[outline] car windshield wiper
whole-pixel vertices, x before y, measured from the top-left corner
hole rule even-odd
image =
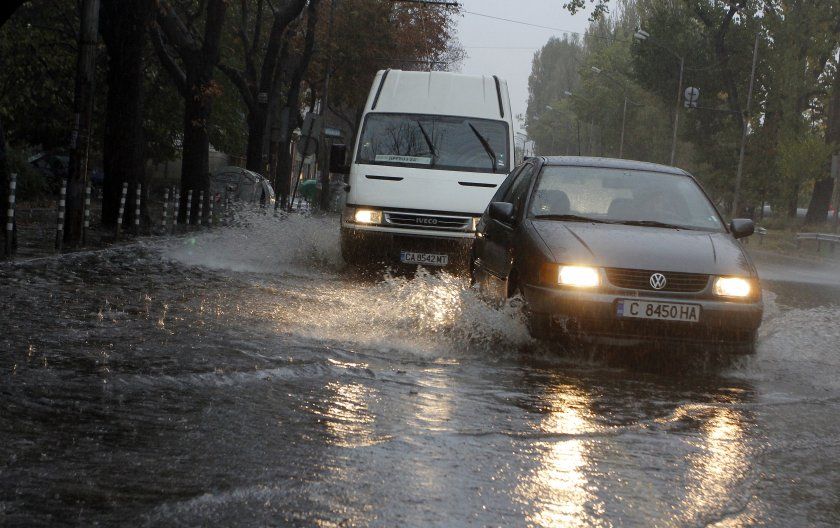
[[[494,173],[498,171],[496,169],[497,161],[497,156],[495,152],[490,145],[487,139],[476,129],[472,123],[466,122],[472,131],[478,139],[491,160],[492,167],[491,167]]]
[[[437,153],[429,135],[428,134],[420,121],[416,121],[416,122],[426,142],[432,156],[432,161],[430,165],[434,166],[437,157]]]
[[[640,226],[665,228],[674,229],[684,229],[689,230],[692,228],[681,225],[668,223],[652,220],[626,220],[622,221],[613,222],[618,224],[627,225]]]
[[[533,217],[539,219],[556,220],[576,222],[608,223],[614,223],[614,222],[585,216],[572,214],[538,214]]]

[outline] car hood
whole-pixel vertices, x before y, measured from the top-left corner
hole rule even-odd
[[[755,275],[754,267],[739,243],[726,233],[606,224],[593,224],[543,220],[533,220],[534,229],[545,243],[555,261],[559,263],[573,262],[608,267],[725,275]]]

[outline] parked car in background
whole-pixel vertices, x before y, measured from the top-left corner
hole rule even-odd
[[[274,189],[266,178],[259,174],[240,167],[227,166],[219,169],[212,173],[210,180],[210,193],[216,203],[241,202],[268,205],[273,205],[275,201]]]
[[[529,328],[534,337],[544,339],[571,339],[615,345],[668,341],[725,345],[732,353],[752,352],[763,311],[761,288],[755,267],[737,239],[753,234],[753,221],[736,218],[728,226],[694,178],[680,169],[648,163],[602,158],[558,157],[528,160],[510,174],[494,196],[478,226],[472,264],[473,278],[485,294],[501,300],[520,293],[525,299]]]

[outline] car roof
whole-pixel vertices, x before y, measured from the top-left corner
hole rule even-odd
[[[666,173],[683,176],[689,174],[685,171],[676,167],[647,162],[622,159],[597,157],[577,156],[542,156],[540,158],[545,165],[554,166],[567,166],[598,167],[635,170],[642,170]]]

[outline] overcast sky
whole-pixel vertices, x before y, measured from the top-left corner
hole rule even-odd
[[[478,13],[583,33],[588,25],[586,13],[570,14],[563,8],[564,0],[460,0],[464,13],[458,23],[458,36],[468,55],[460,72],[467,74],[495,74],[507,80],[514,114],[525,114],[528,95],[528,82],[533,54],[553,35],[563,37],[562,32],[492,19],[468,13]],[[516,127],[521,128],[517,121]]]

